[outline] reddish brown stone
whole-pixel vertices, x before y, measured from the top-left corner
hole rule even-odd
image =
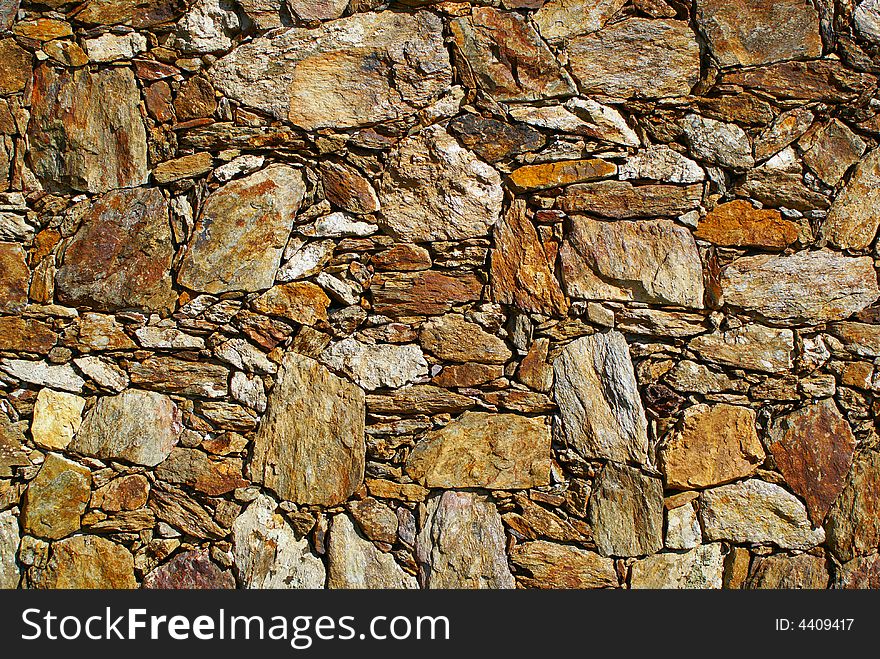
[[[880,540],[880,452],[869,450],[855,458],[845,486],[828,514],[825,526],[828,547],[842,561],[848,561],[855,557],[876,553]]]
[[[153,60],[135,59],[134,64],[137,77],[144,80],[154,81],[171,77],[181,72],[176,67]]]
[[[546,139],[540,132],[524,124],[509,124],[493,119],[471,114],[467,114],[450,122],[448,128],[466,147],[472,150],[485,160],[491,163],[509,159],[519,154],[540,149],[545,145]]]
[[[371,263],[376,270],[381,271],[417,271],[429,269],[432,263],[429,251],[420,246],[409,243],[397,244],[390,248],[373,256]]]
[[[699,222],[695,235],[698,239],[705,240],[721,246],[758,247],[781,250],[797,241],[799,230],[796,223],[783,219],[779,211],[756,209],[746,200],[736,200],[718,206]]]
[[[499,378],[503,376],[503,367],[499,365],[492,365],[472,363],[446,365],[440,373],[431,382],[441,387],[453,388],[460,387],[471,387],[478,386]]]
[[[183,484],[212,496],[219,496],[240,487],[246,487],[249,483],[242,478],[242,460],[235,458],[212,459],[205,453],[196,449],[174,448],[166,460],[159,464],[156,470],[156,477],[171,483]]]
[[[835,587],[842,589],[880,589],[880,557],[876,554],[871,556],[855,558],[839,567],[836,571]]]
[[[598,181],[600,182],[578,184],[568,187],[563,195],[558,198],[556,204],[558,208],[567,212],[575,212],[582,211],[617,219],[637,217],[677,216],[699,207],[702,196],[702,185],[673,186],[669,185],[647,185],[635,186],[625,181]]]
[[[212,116],[217,106],[213,87],[207,79],[201,76],[194,76],[181,85],[174,103],[177,119],[183,121]]]
[[[22,352],[42,354],[47,354],[57,341],[57,334],[47,325],[34,319],[9,316],[0,316],[0,351]]]
[[[828,587],[829,575],[825,558],[808,554],[790,556],[782,554],[763,557],[756,557],[752,563],[750,574],[743,587],[747,589],[824,589]]]
[[[484,394],[484,400],[491,405],[495,405],[499,408],[528,414],[543,413],[555,411],[558,406],[545,394],[528,391],[514,390],[506,390],[504,391],[492,392]]]
[[[343,163],[325,162],[321,168],[321,172],[325,195],[329,201],[342,209],[355,214],[366,214],[378,211],[380,207],[379,200],[371,183],[355,169]]]
[[[146,87],[144,93],[146,107],[149,114],[155,119],[160,122],[166,122],[174,120],[174,114],[171,103],[171,89],[167,82],[160,80]]]
[[[151,572],[144,577],[142,587],[146,589],[234,589],[236,585],[235,578],[230,570],[222,570],[210,560],[208,549],[197,551],[191,551],[179,554],[169,561]]]
[[[90,507],[99,508],[108,512],[117,512],[127,510],[135,510],[146,505],[149,492],[149,481],[142,474],[134,474],[116,478],[93,492]]]
[[[479,300],[482,292],[482,285],[473,274],[465,273],[452,276],[436,271],[429,270],[421,272],[376,276],[372,283],[372,288],[374,309],[377,313],[393,317],[412,315],[430,315],[441,314],[447,311],[455,304]]]
[[[352,501],[349,505],[349,509],[358,526],[367,537],[373,541],[394,544],[397,540],[398,519],[396,513],[385,504],[370,497],[359,501]]]
[[[549,340],[545,338],[540,338],[534,341],[527,354],[523,359],[517,372],[517,379],[522,383],[531,388],[541,392],[549,391],[553,382],[553,367],[548,363],[549,345]]]
[[[397,414],[401,413],[412,414],[418,412],[430,414],[447,412],[452,413],[461,412],[474,406],[475,402],[472,398],[451,392],[439,387],[428,385],[416,385],[399,389],[383,395],[368,395],[366,399],[368,412],[375,414]]]
[[[27,301],[30,273],[25,258],[25,252],[21,245],[13,243],[0,242],[0,308],[9,311],[15,311],[21,309]]]
[[[868,74],[855,72],[847,68],[839,61],[823,59],[807,61],[788,61],[754,68],[734,70],[720,78],[722,83],[741,86],[779,97],[839,103],[849,103],[875,84],[875,77]]]
[[[30,53],[17,45],[14,39],[10,38],[0,40],[0,95],[12,94],[23,90],[31,77],[31,65],[32,57]]]
[[[301,324],[314,325],[320,321],[327,321],[327,309],[331,301],[320,287],[310,282],[292,282],[273,287],[252,302],[253,309],[262,313],[279,316]]]

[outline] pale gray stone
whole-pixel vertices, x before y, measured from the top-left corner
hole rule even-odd
[[[696,183],[705,180],[705,172],[697,163],[684,156],[665,145],[657,145],[638,152],[634,155],[629,157],[619,168],[618,175],[621,180],[643,179],[661,181],[672,183]]]
[[[416,578],[403,571],[390,553],[383,553],[371,542],[359,534],[349,516],[344,513],[334,516],[330,522],[328,556],[328,588],[343,589],[418,589]]]
[[[792,331],[788,329],[773,328],[754,323],[724,331],[720,331],[695,337],[689,344],[689,348],[706,361],[733,367],[775,373],[788,370],[792,365],[792,354],[794,350],[794,336]]]
[[[694,503],[690,503],[666,511],[666,532],[665,547],[669,549],[678,550],[692,549],[701,543],[702,533]]]
[[[683,553],[660,553],[635,562],[632,567],[631,589],[720,589],[722,585],[723,565],[724,559],[720,542],[700,546]]]
[[[47,387],[75,393],[81,393],[85,382],[69,364],[56,365],[45,362],[3,358],[0,362],[0,370],[13,377],[27,383],[42,387]]]
[[[185,52],[199,54],[228,50],[233,44],[233,36],[240,26],[240,21],[234,10],[234,4],[229,0],[198,0],[177,23],[175,45]]]
[[[735,124],[726,123],[691,113],[683,121],[684,134],[693,155],[697,158],[713,164],[740,171],[751,168],[755,164],[749,139],[744,130]]]
[[[330,368],[345,373],[363,388],[369,391],[384,387],[396,388],[428,378],[428,365],[422,352],[418,345],[367,344],[350,337],[332,344],[322,353],[320,360]]]
[[[0,513],[0,589],[16,589],[19,585],[21,575],[17,562],[17,558],[20,542],[20,534],[19,523],[14,510],[8,510]]]

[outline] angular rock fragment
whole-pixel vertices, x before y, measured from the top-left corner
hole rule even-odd
[[[156,482],[151,489],[148,505],[158,518],[186,534],[197,538],[214,539],[221,538],[227,535],[226,531],[218,525],[207,510],[190,494],[160,482]]]
[[[195,153],[159,163],[152,171],[153,179],[160,184],[168,184],[179,180],[198,177],[212,170],[214,160],[211,153]]]
[[[8,478],[12,476],[12,467],[28,466],[31,464],[24,446],[25,438],[21,429],[9,421],[5,414],[0,414],[0,477]]]
[[[520,585],[530,588],[560,589],[565,588],[585,589],[618,587],[618,580],[613,560],[575,546],[558,544],[539,540],[516,545],[511,551],[511,562],[528,576],[519,576],[517,580]]]
[[[570,37],[594,32],[602,28],[625,4],[625,0],[549,0],[541,5],[537,12],[532,16],[535,22],[544,38],[551,42],[557,42]]]
[[[659,553],[635,562],[632,567],[631,589],[720,589],[722,585],[722,578],[724,563],[721,542],[702,545],[683,553]]]
[[[197,0],[177,23],[176,38],[173,43],[185,53],[201,54],[227,50],[234,44],[232,38],[240,26],[240,21],[234,9],[233,3],[228,0]]]
[[[339,18],[344,12],[348,4],[347,0],[288,0],[287,5],[296,16],[302,21],[330,20]]]
[[[355,169],[343,163],[325,162],[321,168],[322,180],[327,200],[346,211],[357,214],[366,214],[380,211],[380,204],[372,184]]]
[[[539,149],[545,145],[546,140],[542,134],[530,127],[519,124],[511,124],[473,114],[465,114],[449,122],[447,127],[465,147],[473,151],[483,159],[490,163],[506,160],[522,153]]]
[[[549,188],[562,187],[576,183],[593,181],[614,176],[617,172],[617,166],[600,158],[564,161],[522,166],[512,172],[508,179],[509,184],[518,193],[530,192]]]
[[[9,510],[0,513],[0,590],[8,590],[18,588],[21,579],[21,575],[16,560],[20,544],[20,537],[19,522],[13,511]]]
[[[784,554],[778,554],[769,556],[755,558],[752,564],[748,578],[743,587],[747,589],[826,589],[830,580],[825,558],[806,554],[789,556]]]
[[[428,377],[428,364],[420,348],[416,345],[365,344],[351,337],[332,345],[321,354],[321,362],[335,370],[344,372],[363,388],[369,391],[384,387],[397,388]]]
[[[776,154],[803,135],[812,124],[815,116],[808,108],[797,108],[779,114],[771,125],[756,137],[754,144],[754,150],[755,158],[759,161],[764,160]]]
[[[57,341],[57,334],[46,324],[36,320],[12,316],[2,316],[0,320],[0,350],[11,352],[24,352],[44,355],[48,354]]]
[[[835,579],[833,583],[833,588],[844,589],[875,589],[880,588],[880,556],[875,554],[871,556],[856,558],[838,567],[835,571]]]
[[[600,181],[569,186],[556,202],[558,208],[567,212],[587,212],[608,218],[621,219],[640,217],[677,216],[697,208],[702,198],[702,185],[677,186],[654,184],[636,186],[626,181]]]
[[[737,125],[718,121],[690,113],[683,121],[684,135],[693,156],[709,163],[739,171],[748,169],[754,166],[751,143],[745,131]]]
[[[794,348],[794,337],[791,330],[772,328],[757,324],[748,324],[741,327],[699,336],[691,340],[689,347],[705,360],[728,366],[775,373],[790,369],[792,365],[792,355]]]
[[[880,544],[880,518],[877,514],[880,498],[880,453],[873,451],[867,451],[855,457],[845,486],[827,516],[825,526],[829,548],[839,560],[846,562],[858,556],[864,556],[875,552]]]
[[[82,421],[82,414],[86,400],[76,395],[44,388],[39,393],[34,407],[31,434],[36,445],[49,450],[63,450],[68,446],[79,429]]]
[[[16,311],[20,309],[27,303],[30,272],[25,259],[25,252],[21,245],[16,243],[0,242],[0,309],[7,311]]]
[[[839,61],[827,59],[804,61],[785,61],[753,68],[735,69],[722,75],[720,79],[722,83],[735,85],[781,98],[820,101],[834,103],[849,103],[876,83],[875,77],[866,73],[856,72],[847,68]]]
[[[717,245],[736,247],[754,247],[772,250],[781,250],[797,241],[800,229],[796,223],[782,218],[780,211],[765,209],[756,209],[748,202],[741,199],[718,205],[700,220],[695,234],[696,238],[709,241]]]
[[[834,186],[841,180],[849,168],[857,162],[865,151],[867,144],[839,120],[833,119],[827,123],[807,132],[799,141],[798,145],[803,153],[802,160],[827,185]]]
[[[6,95],[22,91],[31,78],[32,57],[29,52],[22,48],[11,38],[0,40],[0,95]]]
[[[467,362],[472,361],[491,364],[505,364],[511,357],[511,351],[503,340],[484,331],[478,324],[467,321],[463,316],[456,314],[449,314],[430,319],[421,327],[420,342],[424,349],[441,359],[456,362]]]
[[[868,153],[858,165],[850,178],[835,200],[821,229],[823,235],[833,245],[842,249],[861,250],[870,246],[875,238],[880,222],[880,159],[880,149],[875,149]]]
[[[618,175],[621,180],[646,180],[661,181],[669,183],[697,183],[705,180],[705,172],[697,163],[665,145],[652,146],[629,157],[624,164],[620,166]]]
[[[367,397],[367,407],[371,413],[386,414],[408,414],[417,411],[430,414],[441,413],[454,413],[461,412],[475,405],[474,399],[431,385],[415,385],[402,388],[383,395],[372,395]]]
[[[249,483],[242,478],[242,460],[235,458],[212,459],[201,450],[185,448],[174,448],[167,458],[158,465],[155,472],[157,477],[170,483],[183,484],[212,496],[219,496],[240,487],[246,487]]]
[[[184,552],[177,555],[169,561],[144,576],[142,588],[147,589],[183,589],[187,590],[200,589],[235,589],[236,585],[235,578],[230,570],[222,570],[209,558],[209,550],[205,550]]]
[[[682,312],[667,311],[645,308],[643,309],[623,309],[615,314],[615,327],[622,332],[654,336],[665,336],[677,338],[685,338],[704,333],[707,328],[706,317],[698,314]]]
[[[29,572],[30,587],[40,589],[133,589],[138,586],[134,573],[134,561],[130,552],[123,546],[101,537],[90,535],[77,535],[54,543],[49,560],[45,565],[35,566]]]
[[[449,311],[454,304],[479,300],[482,293],[482,284],[472,273],[461,273],[454,276],[435,270],[425,270],[418,272],[396,273],[374,277],[372,284],[373,306],[376,313],[392,317],[416,315],[437,315]]]
[[[130,363],[128,367],[132,383],[145,388],[166,393],[213,398],[221,398],[227,395],[229,371],[225,368],[216,364],[186,361],[170,357],[156,356],[141,362]]]
[[[396,562],[391,554],[381,552],[370,542],[359,535],[349,516],[343,513],[334,516],[330,522],[328,552],[328,574],[327,587],[338,589],[418,589],[418,583],[414,577],[404,572]]]
[[[116,478],[93,492],[90,507],[99,508],[108,512],[117,512],[125,510],[135,510],[144,506],[147,502],[149,491],[149,482],[145,476],[138,474],[133,474]]]
[[[22,512],[22,525],[25,532],[32,535],[53,540],[63,538],[79,530],[82,516],[90,499],[91,473],[88,468],[54,453],[49,453],[35,478],[31,481],[26,490]]]
[[[82,392],[85,382],[69,364],[54,365],[44,361],[35,361],[15,359],[0,359],[0,370],[13,377],[25,382],[41,387],[51,387],[59,390],[77,393]]]

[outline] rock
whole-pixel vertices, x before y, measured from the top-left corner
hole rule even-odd
[[[282,499],[300,503],[331,506],[346,500],[363,482],[365,458],[364,432],[365,402],[363,390],[348,381],[337,377],[314,360],[294,353],[286,353],[275,386],[270,395],[266,414],[256,435],[250,469],[251,478],[276,492]],[[315,400],[323,401],[320,407],[314,404]]]
[[[858,3],[853,14],[853,22],[858,34],[867,40],[875,43],[880,42],[880,3],[876,0],[864,0]]]
[[[761,255],[737,259],[721,271],[721,284],[725,300],[731,306],[758,313],[762,317],[781,324],[812,324],[835,320],[842,320],[872,304],[880,295],[872,259],[865,257],[856,258],[844,256],[828,250],[798,252],[789,256]]]
[[[221,398],[227,395],[229,371],[224,367],[210,363],[191,362],[164,356],[156,356],[141,362],[130,363],[128,367],[132,384],[145,388],[166,393],[213,398]]]
[[[20,4],[20,0],[3,0],[0,4],[0,28],[4,31],[9,30],[12,26],[15,20]]]
[[[48,453],[37,475],[29,484],[25,493],[21,517],[24,533],[52,540],[63,538],[79,530],[82,516],[90,499],[91,473],[88,468],[54,453]]]
[[[489,228],[499,219],[503,196],[500,176],[493,168],[477,159],[474,153],[464,148],[439,125],[434,125],[402,140],[390,157],[389,164],[381,182],[379,195],[382,206],[381,224],[400,240],[417,243],[438,240],[458,240],[486,235]]]
[[[140,96],[134,75],[129,68],[112,67],[92,72],[84,68],[61,72],[44,64],[34,70],[31,112],[28,134],[30,147],[29,156],[34,172],[48,189],[68,187],[82,192],[103,192],[111,189],[138,186],[146,182],[148,174],[146,133],[139,109]],[[114,98],[114,103],[105,103],[106,98]]]
[[[458,314],[449,314],[430,319],[421,327],[420,342],[425,349],[444,361],[465,362],[473,361],[492,364],[505,364],[511,357],[511,352],[504,340],[486,332],[477,324],[466,321],[464,317]]]
[[[201,76],[194,76],[181,85],[174,103],[174,108],[178,121],[184,121],[212,116],[216,110],[217,104],[213,87],[207,79]]]
[[[174,45],[186,53],[201,54],[228,50],[233,44],[233,37],[240,27],[240,22],[232,3],[227,0],[197,0],[177,24]]]
[[[726,331],[720,331],[696,337],[689,342],[689,348],[698,354],[701,358],[714,363],[745,369],[776,373],[790,369],[792,365],[792,353],[794,349],[794,338],[791,330],[772,328],[757,324],[749,324]]]
[[[32,58],[31,54],[19,46],[13,38],[0,39],[0,94],[4,95],[16,93],[23,90],[31,78]]]
[[[450,30],[455,43],[482,89],[498,101],[530,101],[577,94],[570,76],[560,67],[553,54],[534,29],[526,20],[516,13],[500,11],[490,7],[478,7],[473,9],[470,15],[452,20]]]
[[[90,507],[99,508],[108,512],[117,512],[125,510],[135,510],[146,505],[149,493],[149,482],[145,476],[138,474],[133,474],[116,478],[93,492]]]
[[[147,39],[144,35],[137,33],[130,33],[122,35],[116,35],[109,32],[92,39],[85,39],[83,43],[88,58],[94,62],[110,62],[131,59],[147,49]]]
[[[391,499],[412,502],[424,502],[429,494],[428,490],[416,484],[403,484],[381,479],[371,479],[367,478],[366,483],[369,493],[373,496],[385,499]]]
[[[222,183],[226,182],[240,175],[250,174],[262,168],[265,162],[265,157],[256,155],[247,154],[237,157],[227,163],[216,168],[213,172],[213,177]]]
[[[663,546],[663,489],[660,480],[645,475],[638,469],[608,461],[594,483],[594,488],[589,501],[589,521],[593,530],[595,542],[600,555],[618,557],[641,556],[657,552]]]
[[[334,589],[417,589],[418,585],[416,579],[403,571],[390,554],[381,552],[370,542],[358,534],[349,516],[343,513],[333,516],[330,525],[328,551],[328,574],[327,587]]]
[[[429,488],[525,489],[549,484],[551,459],[549,427],[543,419],[507,414],[475,412],[467,412],[438,430],[430,431],[414,448],[406,463],[406,471],[413,480]]]
[[[13,31],[17,36],[44,42],[71,36],[72,30],[70,24],[64,21],[51,18],[34,18],[36,19],[18,21],[13,26]]]
[[[70,450],[87,455],[104,459],[120,459],[146,466],[154,467],[167,458],[178,441],[182,428],[180,411],[171,399],[159,393],[130,389],[116,396],[102,397],[86,415],[74,441],[70,445]]]
[[[880,557],[876,555],[856,558],[836,568],[833,587],[839,589],[877,589],[880,585]]]
[[[697,512],[692,502],[689,502],[674,508],[668,509],[666,513],[666,529],[664,546],[669,549],[680,550],[688,550],[696,547],[702,543],[702,533]]]
[[[699,207],[702,196],[702,185],[677,186],[652,184],[635,186],[626,181],[597,181],[599,182],[576,184],[568,187],[555,203],[558,209],[571,213],[586,211],[603,217],[622,219],[638,217],[677,216]]]
[[[138,588],[134,573],[134,562],[131,553],[124,547],[104,538],[90,535],[77,535],[60,541],[53,544],[50,558],[45,566],[35,566],[30,570],[29,579],[31,587],[39,589],[131,589]]]
[[[436,589],[456,588],[473,589],[510,589],[516,586],[505,556],[505,536],[501,518],[494,504],[478,493],[448,491],[428,499],[425,521],[417,537],[415,551],[419,567],[419,579],[423,588]]]
[[[382,271],[417,271],[429,269],[432,264],[430,253],[426,248],[416,245],[405,243],[395,245],[384,251],[374,255],[371,262],[375,270]]]
[[[418,272],[380,275],[373,278],[371,290],[373,299],[373,309],[377,313],[395,318],[412,315],[436,315],[446,313],[455,304],[479,300],[482,293],[482,284],[472,273],[459,273],[455,277],[436,270],[426,270]]]
[[[343,212],[336,212],[321,217],[313,224],[300,229],[300,233],[310,237],[335,238],[352,236],[357,237],[366,237],[372,235],[378,231],[378,227],[374,224],[355,220]]]
[[[614,176],[617,172],[617,166],[600,158],[565,161],[522,166],[513,171],[508,178],[508,182],[515,191],[520,193],[565,186],[576,183],[593,181]]]
[[[708,163],[740,171],[753,167],[755,163],[752,154],[752,147],[748,137],[744,130],[735,124],[721,122],[695,114],[688,114],[682,123],[685,138],[693,156]]]
[[[687,96],[699,78],[699,48],[695,36],[686,23],[678,21],[630,18],[591,33],[566,40],[565,49],[571,68],[582,94],[622,98],[641,97],[649,98]]]
[[[68,446],[79,429],[82,421],[82,414],[86,400],[76,395],[44,388],[39,391],[34,407],[31,434],[36,445],[42,448],[50,450],[63,450]]]
[[[880,453],[870,450],[856,456],[850,470],[847,482],[827,516],[825,526],[829,548],[840,561],[847,562],[858,556],[864,556],[875,552],[880,544],[880,521],[876,513],[880,499]]]
[[[27,303],[30,274],[25,258],[25,252],[21,245],[14,243],[0,242],[0,309],[7,311],[18,311]]]
[[[705,180],[705,171],[695,162],[664,145],[657,145],[638,152],[634,155],[629,157],[624,164],[620,166],[618,175],[621,180],[651,180],[672,183],[697,183]]]
[[[465,114],[450,121],[447,127],[450,132],[455,135],[466,148],[473,151],[484,160],[491,163],[507,160],[519,154],[539,149],[545,145],[546,140],[541,133],[527,126],[519,124],[511,124],[473,114]]]
[[[558,544],[539,540],[516,545],[511,551],[511,562],[526,574],[518,578],[518,583],[527,588],[561,589],[566,588],[589,589],[618,587],[618,580],[613,560],[575,546]]]
[[[766,456],[755,429],[755,412],[747,408],[724,404],[712,406],[701,404],[687,408],[682,416],[680,428],[665,445],[662,452],[663,469],[667,489],[687,489],[709,487],[752,476]]]
[[[353,168],[343,163],[323,162],[321,168],[321,173],[325,194],[330,202],[346,211],[357,214],[369,214],[380,210],[380,203],[372,184],[361,174]]]
[[[704,491],[700,500],[700,517],[705,537],[712,541],[723,540],[740,544],[772,544],[784,549],[808,549],[825,542],[825,533],[822,528],[812,528],[804,505],[791,494],[779,486],[756,479],[751,479],[734,484],[726,485]]]
[[[852,175],[835,200],[821,229],[823,236],[833,245],[842,249],[857,250],[866,249],[872,244],[880,224],[880,215],[877,211],[880,207],[880,148],[869,152],[855,169]]]
[[[702,266],[696,245],[691,234],[687,229],[668,220],[622,221],[607,222],[580,216],[571,218],[571,224],[560,250],[560,269],[564,290],[572,298],[591,300],[630,300],[703,309],[704,288]]]
[[[318,274],[332,257],[336,246],[332,240],[320,240],[314,242],[310,242],[300,246],[291,254],[289,260],[277,271],[276,281],[289,282]]]
[[[625,0],[550,0],[541,6],[533,16],[535,22],[544,38],[554,44],[567,38],[590,33],[601,29],[625,4]]]
[[[52,349],[58,338],[48,325],[36,320],[11,316],[0,316],[0,350],[11,352],[24,352],[45,355]]]
[[[409,414],[415,411],[431,414],[442,413],[458,413],[474,406],[475,402],[472,398],[451,392],[436,386],[428,385],[412,385],[380,395],[372,395],[367,397],[367,406],[370,413],[383,414]]]
[[[858,162],[867,147],[866,143],[839,120],[834,119],[810,131],[800,139],[799,146],[803,153],[802,160],[827,185],[834,186],[840,181],[851,166]]]
[[[540,338],[534,341],[527,354],[522,360],[516,374],[519,381],[532,389],[542,392],[549,392],[553,384],[553,367],[548,363],[549,347],[549,340],[545,338]]]
[[[388,506],[373,498],[366,498],[359,500],[351,501],[348,505],[349,511],[363,535],[374,542],[382,542],[392,545],[397,542],[400,523],[397,513]]]
[[[12,510],[0,512],[0,590],[9,590],[18,588],[21,578],[16,559],[19,551],[20,537],[19,522]]]
[[[322,561],[312,554],[307,539],[297,539],[293,530],[283,517],[275,512],[276,504],[271,498],[261,494],[233,524],[233,555],[242,587],[250,589],[306,589],[323,588],[325,583],[325,570]]]
[[[553,363],[555,380],[554,398],[559,408],[558,418],[566,443],[585,458],[595,458],[643,464],[646,460],[648,446],[647,425],[627,344],[622,334],[613,331],[580,338],[569,344]]]
[[[622,332],[654,336],[667,336],[677,338],[685,338],[703,333],[707,329],[706,318],[702,315],[684,312],[666,311],[646,308],[642,309],[623,309],[616,313],[614,319],[615,326]]]
[[[697,0],[695,14],[697,25],[706,38],[711,52],[722,67],[757,65],[795,59],[819,58],[822,54],[822,42],[819,29],[819,14],[810,4],[796,0],[784,0],[767,3],[757,0],[738,0],[731,2],[720,0]]]
[[[150,492],[149,507],[159,519],[188,535],[204,539],[215,539],[225,537],[228,532],[222,528],[214,521],[209,512],[188,493],[158,481],[154,483]]]
[[[158,465],[155,472],[157,477],[171,483],[185,485],[210,496],[220,496],[240,487],[247,487],[248,483],[242,477],[243,466],[241,460],[236,458],[210,459],[207,454],[196,449],[182,448],[174,448],[168,457]]]
[[[74,370],[69,364],[55,365],[42,361],[36,361],[0,358],[0,371],[20,380],[39,387],[50,387],[55,389],[77,393],[82,392],[85,382]]]
[[[124,330],[124,326],[113,316],[89,312],[82,313],[64,332],[64,344],[83,353],[105,351],[132,350],[136,348],[135,344]]]
[[[325,272],[321,272],[315,279],[318,284],[324,290],[329,293],[332,298],[344,305],[352,306],[359,305],[362,289],[351,284],[351,282],[329,274]]]
[[[683,553],[662,553],[647,557],[633,563],[631,575],[631,589],[721,589],[724,560],[720,543],[705,544]]]
[[[251,302],[253,309],[261,313],[278,316],[305,325],[312,325],[327,321],[327,309],[330,304],[330,300],[318,286],[309,282],[294,282],[273,287]]]
[[[799,236],[799,226],[794,222],[784,219],[779,211],[773,210],[756,209],[746,200],[735,200],[717,206],[699,221],[695,237],[721,246],[742,247],[754,247],[780,251],[796,242]]]
[[[821,557],[804,554],[790,556],[783,554],[756,557],[752,564],[748,578],[743,587],[747,589],[824,589],[828,587],[829,575],[825,559]]]
[[[84,306],[103,311],[115,311],[130,308],[164,314],[170,313],[178,296],[173,289],[170,275],[172,258],[174,254],[167,203],[160,191],[153,187],[110,191],[87,210],[77,231],[63,253],[63,260],[56,274],[56,286],[60,302],[74,306]]]
[[[448,53],[443,43],[443,24],[440,18],[425,10],[409,14],[391,12],[361,13],[312,29],[293,28],[281,34],[256,39],[238,47],[212,65],[208,74],[215,87],[231,99],[307,130],[326,128],[351,128],[409,116],[430,105],[452,83]]]
[[[806,406],[790,414],[777,418],[769,430],[769,448],[787,484],[805,501],[812,520],[816,525],[821,524],[836,499],[845,486],[856,446],[856,440],[849,425],[838,410],[833,400],[829,398]]]
[[[187,590],[200,589],[235,589],[236,585],[235,578],[230,570],[222,570],[210,559],[208,549],[197,551],[188,551],[177,555],[166,563],[153,570],[144,576],[142,588],[147,589],[183,589]]]
[[[763,95],[770,95],[782,98],[821,101],[833,103],[846,103],[851,102],[867,89],[875,85],[875,78],[867,74],[853,71],[845,67],[841,62],[827,59],[804,61],[786,61],[753,68],[735,69],[723,74],[720,79],[722,84],[736,85],[751,90],[759,91]]]
[[[383,387],[396,388],[424,379],[428,377],[428,364],[420,348],[416,345],[405,345],[401,346],[385,344],[369,345],[350,337],[333,344],[322,353],[321,358],[322,363],[337,371],[342,371],[364,389],[370,391]]]
[[[754,143],[754,152],[757,160],[764,160],[776,154],[803,135],[813,123],[814,115],[808,108],[796,108],[779,114],[771,125],[756,137]]]
[[[799,165],[795,162],[795,168],[790,170],[771,167],[775,160],[787,157],[789,153],[794,157],[794,152],[789,148],[775,156],[761,166],[749,171],[741,182],[734,187],[734,192],[738,195],[752,198],[760,202],[766,207],[781,207],[801,211],[809,211],[828,208],[830,204],[827,197],[806,187],[803,182],[803,175]]]
[[[296,16],[302,21],[307,21],[330,20],[338,18],[343,14],[348,4],[347,0],[288,0],[287,5]]]
[[[198,177],[212,170],[214,160],[212,154],[205,152],[201,152],[166,161],[156,165],[152,172],[154,180],[160,184],[166,184],[183,179]]]
[[[162,327],[149,326],[139,328],[134,332],[140,347],[172,350],[189,349],[199,350],[205,348],[204,339],[187,334],[172,327]]]
[[[224,342],[214,347],[214,353],[220,359],[227,362],[244,371],[269,374],[277,372],[277,365],[266,357],[264,353],[243,339],[236,338]]]
[[[840,322],[834,324],[829,328],[832,335],[841,340],[848,352],[860,357],[871,357],[880,356],[880,327],[872,324],[853,322]]]
[[[5,413],[0,415],[0,477],[10,478],[13,474],[11,468],[21,466],[27,466],[31,464],[24,446],[25,438],[21,429],[9,421]]]
[[[273,165],[250,176],[228,183],[206,198],[196,226],[195,236],[181,264],[178,280],[180,284],[190,289],[214,294],[236,290],[255,291],[271,288],[293,225],[294,218],[302,203],[305,193],[305,183],[301,171],[285,165]]]

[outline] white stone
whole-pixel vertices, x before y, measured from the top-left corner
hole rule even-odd
[[[277,372],[277,364],[269,360],[265,354],[244,339],[234,337],[214,347],[214,353],[217,358],[227,362],[241,370],[254,373],[270,374]]]
[[[328,347],[321,356],[321,361],[330,368],[345,373],[366,390],[373,390],[384,387],[397,388],[428,377],[428,364],[421,349],[416,345],[366,344],[350,337]]]
[[[364,237],[372,235],[378,230],[378,226],[367,222],[354,220],[351,216],[343,212],[335,212],[319,218],[314,223],[300,229],[300,233],[309,237],[330,238],[336,238],[350,236]]]
[[[656,145],[641,151],[630,157],[619,167],[618,174],[621,180],[645,179],[673,183],[697,183],[705,180],[705,172],[696,162],[682,155],[665,145]]]
[[[638,136],[635,132],[627,123],[623,116],[613,107],[601,104],[591,99],[573,98],[566,102],[565,107],[583,120],[592,129],[588,132],[594,137],[626,146],[638,147],[640,143]]]
[[[253,377],[249,378],[246,374],[240,371],[235,371],[232,376],[230,386],[232,397],[236,400],[260,413],[265,412],[267,404],[267,397],[264,383],[260,377]]]
[[[189,349],[200,350],[205,348],[204,339],[187,334],[171,327],[144,326],[136,330],[135,335],[140,346],[144,348],[163,349]]]
[[[75,364],[84,374],[95,382],[99,386],[105,389],[118,393],[127,388],[130,382],[128,374],[123,370],[113,363],[94,356],[84,356],[73,360]]]
[[[34,361],[0,358],[0,369],[9,375],[22,381],[34,385],[78,393],[82,391],[85,382],[74,370],[69,364],[55,365],[42,361]]]
[[[722,583],[724,558],[720,542],[700,546],[684,553],[659,553],[635,562],[632,567],[631,585],[633,589],[649,588],[654,589],[721,589]]]
[[[333,298],[347,305],[357,305],[360,301],[360,295],[353,285],[335,276],[329,274],[325,272],[321,272],[315,279],[316,283],[320,286]]]
[[[118,35],[110,33],[106,33],[96,38],[84,40],[84,49],[91,60],[97,62],[109,62],[126,59],[131,59],[147,49],[147,40],[144,35],[137,33],[129,33],[122,35]]]
[[[227,182],[237,176],[250,174],[258,170],[263,166],[265,159],[263,156],[249,154],[245,154],[237,157],[230,161],[216,168],[213,173],[215,179],[221,182]]]
[[[232,47],[233,43],[231,36],[240,26],[239,18],[235,12],[233,3],[229,0],[198,0],[177,23],[176,46],[186,53],[208,53],[227,50]]]
[[[880,0],[863,0],[856,8],[853,14],[853,18],[856,29],[863,38],[875,43],[880,43]]]
[[[743,129],[736,125],[722,122],[691,113],[683,119],[682,126],[687,141],[693,154],[697,157],[713,164],[737,170],[744,170],[753,167],[755,163],[752,154],[752,149],[748,136]]]
[[[692,549],[701,543],[702,533],[696,510],[692,502],[667,511],[665,543],[666,548],[676,550]]]
[[[16,561],[20,543],[20,536],[19,523],[14,510],[8,510],[0,513],[0,590],[14,589],[18,587],[21,576]]]
[[[295,249],[287,262],[282,265],[277,274],[276,280],[280,282],[290,282],[317,274],[330,259],[335,248],[335,242],[331,240],[321,240],[304,244]]]

